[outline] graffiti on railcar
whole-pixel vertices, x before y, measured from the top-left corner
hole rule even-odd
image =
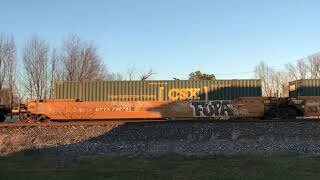
[[[234,112],[232,105],[232,101],[230,100],[214,100],[216,101],[202,102],[193,102],[192,101],[191,106],[193,109],[193,116],[198,117],[231,117],[235,115]]]
[[[235,117],[236,115],[236,117],[249,116],[250,115],[248,109],[240,109],[233,107],[235,106],[230,106],[232,107],[232,111]]]
[[[316,106],[309,106],[306,108],[306,112],[309,113],[318,113],[319,111],[318,112],[318,107]]]
[[[77,107],[79,106],[70,103],[70,104],[58,108],[54,108],[54,111],[49,112],[49,117],[53,116],[54,117],[59,116],[57,117],[62,117],[66,119],[91,119],[94,117],[94,113],[91,108],[81,107]]]
[[[315,113],[319,113],[320,108],[319,107],[320,103],[319,105],[319,102],[314,102],[310,101],[312,102],[307,102],[305,105],[305,112],[308,113],[314,114]]]

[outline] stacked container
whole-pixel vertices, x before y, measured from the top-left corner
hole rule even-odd
[[[194,100],[231,100],[240,97],[252,97],[261,96],[261,80],[257,79],[253,79],[239,80],[235,79],[233,80],[205,80],[201,81],[179,80],[162,80],[140,81],[83,81],[79,82],[69,81],[57,81],[55,84],[52,97],[56,99],[78,99],[82,101],[171,101]]]
[[[289,97],[309,96],[320,96],[320,79],[302,79],[304,80],[300,80],[289,82]]]

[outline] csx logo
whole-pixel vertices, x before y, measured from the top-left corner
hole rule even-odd
[[[200,98],[200,88],[186,88],[182,89],[170,89],[168,93],[169,100],[188,100],[190,99],[195,100],[199,100]]]

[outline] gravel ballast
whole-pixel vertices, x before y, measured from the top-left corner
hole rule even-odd
[[[311,121],[309,122],[255,122],[209,123],[205,122],[201,123],[183,123],[179,122],[157,123],[136,123],[105,125],[85,125],[81,126],[77,125],[65,126],[13,127],[0,127],[0,156],[17,153],[35,154],[51,154],[59,156],[68,157],[105,154],[116,155],[155,154],[176,153],[180,154],[193,155],[230,154],[261,151],[274,152],[286,152],[316,154],[320,154],[320,122]]]

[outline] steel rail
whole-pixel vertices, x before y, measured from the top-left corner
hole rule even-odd
[[[0,123],[0,127],[12,127],[17,126],[15,127],[36,126],[79,126],[84,125],[88,126],[111,125],[119,125],[127,123],[261,123],[284,122],[286,123],[291,122],[319,122],[320,124],[320,119],[276,119],[262,120],[258,119],[246,120],[221,120],[199,119],[187,119],[179,120],[157,119],[120,119],[122,120],[116,119],[112,120],[108,119],[109,120],[80,120],[76,121],[72,120],[68,121],[57,121],[47,122],[29,123],[15,122],[7,123],[9,122]]]

